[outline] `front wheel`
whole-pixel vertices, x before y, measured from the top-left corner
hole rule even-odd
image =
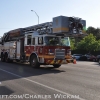
[[[34,68],[39,68],[40,66],[40,65],[36,56],[34,55],[32,55],[30,61],[30,65]]]
[[[54,68],[58,68],[62,65],[58,64],[54,64],[54,66],[53,64]]]

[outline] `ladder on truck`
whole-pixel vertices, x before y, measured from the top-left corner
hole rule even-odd
[[[23,27],[23,32],[28,33],[32,33],[30,32],[36,31],[40,34],[38,35],[49,34],[62,35],[70,37],[81,36],[84,34],[80,34],[79,36],[79,34],[65,33],[55,33],[57,34],[53,33],[53,22],[47,22],[45,23],[40,24],[32,26],[31,26],[24,28]]]
[[[45,34],[52,33],[52,27],[53,29],[52,24],[52,22],[48,22],[44,23],[36,25],[23,28],[18,28],[22,30],[23,36],[27,31],[29,33],[35,31],[36,31],[40,34]],[[5,32],[2,38],[2,42],[10,41],[9,40],[9,36],[10,32],[12,32],[16,30],[19,30],[17,29],[13,30],[12,30],[6,33]],[[16,38],[17,37],[13,38],[12,40]]]
[[[76,34],[72,33],[72,30],[74,30],[74,28],[72,26],[74,26],[74,23],[77,22],[77,24],[75,27],[77,26],[81,19],[78,19],[78,18],[72,18],[72,17],[63,17],[63,16],[61,16],[56,18],[56,17],[53,20],[52,22],[46,22],[46,23],[38,24],[38,25],[33,25],[33,26],[25,27],[25,28],[18,28],[21,29],[18,31],[21,34],[19,35],[21,37],[21,36],[24,36],[24,34],[33,32],[33,31],[37,31],[41,35],[41,34],[56,34],[56,35],[64,35],[69,37],[83,37],[88,34],[83,34],[84,33],[80,34],[80,33],[75,33]],[[11,39],[9,35],[14,34],[16,33],[16,30],[18,30],[19,29],[12,30],[6,33],[4,33],[3,37],[2,37],[2,42],[6,42],[6,41],[9,41],[12,40],[16,38],[16,36],[15,37],[13,36],[13,39],[12,38]],[[56,32],[54,32],[55,29],[58,28],[58,29],[63,29],[66,30],[66,25],[67,25],[67,27],[69,31],[65,31],[64,32],[62,30],[58,32],[56,31]],[[66,18],[68,19],[69,21],[66,22],[66,25],[64,24],[66,20]],[[63,19],[61,23],[61,19],[60,18],[62,18]],[[63,28],[63,25],[65,25],[65,27]],[[59,25],[57,23],[59,22]],[[62,22],[63,22],[63,25],[62,25]],[[56,27],[57,24],[58,26]],[[64,18],[64,19],[63,18]],[[60,25],[60,26],[59,25]],[[62,26],[61,26],[62,25]],[[60,27],[60,28],[59,28]],[[21,31],[20,31],[21,30]],[[82,31],[82,30],[81,31]]]
[[[32,26],[31,26],[24,28],[23,27],[23,32],[31,32],[36,31],[40,34],[47,34],[52,33],[52,27],[53,29],[52,24],[52,22],[48,22],[40,24]]]

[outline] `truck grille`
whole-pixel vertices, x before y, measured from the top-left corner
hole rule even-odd
[[[65,59],[65,49],[55,49],[55,59]]]

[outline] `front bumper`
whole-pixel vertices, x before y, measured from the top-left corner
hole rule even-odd
[[[71,59],[59,60],[50,59],[46,59],[45,62],[45,63],[50,65],[57,64],[66,64],[71,63],[76,64],[76,59]]]

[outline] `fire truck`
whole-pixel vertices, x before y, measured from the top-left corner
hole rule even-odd
[[[52,22],[48,22],[36,25],[23,28],[19,28],[5,33],[4,34],[0,39],[0,51],[1,61],[4,62],[10,62],[14,60],[14,61],[21,62],[29,62],[31,66],[35,68],[39,68],[41,64],[42,65],[53,65],[54,68],[59,68],[63,62],[66,63],[75,63],[76,61],[71,55],[70,41],[69,37],[81,36],[84,34],[85,34],[86,21],[80,18],[76,17],[58,16],[53,18],[52,17]]]

